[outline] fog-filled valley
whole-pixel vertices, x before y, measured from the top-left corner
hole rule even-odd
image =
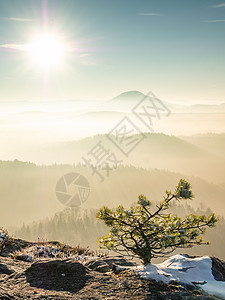
[[[149,120],[152,126],[147,126],[135,115],[133,110],[135,106],[144,104],[145,95],[139,92],[133,91],[129,91],[121,94],[113,99],[102,101],[90,100],[46,101],[28,101],[24,102],[20,101],[15,101],[1,102],[0,120],[1,156],[3,160],[11,160],[18,159],[24,161],[31,161],[40,164],[51,164],[56,162],[63,163],[72,163],[79,160],[80,156],[87,150],[82,148],[77,158],[78,147],[72,147],[72,143],[97,134],[109,134],[112,130],[122,119],[127,118],[138,128],[139,132],[162,133],[171,136],[183,137],[201,134],[205,135],[209,133],[217,134],[219,145],[222,149],[216,151],[222,151],[223,147],[223,134],[225,130],[224,120],[225,104],[215,105],[180,105],[161,101],[157,103],[158,107],[154,117],[154,113]],[[211,138],[208,143],[205,138],[202,151],[208,152],[208,144],[212,145]],[[196,146],[201,148],[201,143],[196,141]],[[135,129],[134,134],[139,133]],[[71,152],[67,158],[67,152]],[[73,157],[72,151],[76,151]],[[217,154],[210,150],[211,154]]]
[[[225,138],[224,105],[197,105],[187,106],[160,102],[162,114],[151,118],[151,129],[137,117],[132,109],[145,98],[140,92],[126,92],[111,100],[103,101],[73,101],[50,103],[2,103],[0,132],[1,136],[0,189],[1,208],[0,212],[1,226],[7,227],[9,231],[17,237],[34,240],[55,239],[75,245],[89,246],[97,250],[97,238],[107,232],[105,225],[96,219],[97,210],[104,205],[113,208],[121,204],[128,208],[137,201],[138,195],[143,194],[155,204],[162,200],[166,190],[173,190],[181,177],[191,182],[194,199],[174,204],[174,212],[182,214],[215,212],[220,218],[217,228],[210,230],[206,237],[211,240],[212,245],[208,247],[204,246],[185,251],[202,254],[207,252],[224,258],[220,237],[221,232],[225,229],[225,211],[224,207],[225,177]],[[57,182],[63,175],[73,173],[81,174],[89,181],[90,193],[86,201],[76,207],[66,207],[57,198]],[[133,128],[127,137],[132,147],[126,152],[122,142],[118,143],[117,128],[126,119]],[[112,156],[106,165],[89,162],[90,154],[94,157],[92,152],[99,145]]]

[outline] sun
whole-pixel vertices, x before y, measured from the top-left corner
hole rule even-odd
[[[28,49],[31,55],[33,62],[38,66],[42,68],[47,69],[53,68],[58,66],[61,64],[66,53],[66,49],[65,44],[56,36],[47,34],[45,35],[39,36],[30,43]]]

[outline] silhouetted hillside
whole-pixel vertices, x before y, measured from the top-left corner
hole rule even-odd
[[[84,208],[98,208],[105,204],[112,207],[121,204],[125,206],[129,205],[134,202],[139,194],[144,194],[154,201],[159,201],[163,197],[165,189],[174,189],[179,179],[184,178],[191,182],[195,198],[191,203],[195,208],[201,203],[210,208],[218,214],[224,214],[224,187],[213,184],[199,178],[186,176],[184,174],[155,169],[149,170],[127,166],[118,166],[117,169],[111,170],[107,177],[107,170],[103,170],[105,179],[102,183],[97,175],[92,175],[93,170],[81,165],[62,165],[40,166],[30,163],[24,163],[17,161],[12,162],[0,162],[0,200],[1,208],[0,212],[1,224],[3,226],[21,225],[24,223],[35,221],[47,217],[51,217],[55,213],[62,210],[64,207],[58,200],[55,193],[56,185],[57,181],[64,175],[71,172],[75,172],[83,174],[89,182],[90,186],[90,196],[83,205]]]

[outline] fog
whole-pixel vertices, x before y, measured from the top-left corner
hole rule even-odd
[[[48,102],[0,102],[0,139],[1,143],[0,170],[0,225],[7,228],[18,237],[28,239],[57,239],[73,244],[90,245],[95,248],[98,235],[106,230],[102,224],[96,223],[94,215],[103,204],[112,207],[122,204],[127,207],[136,201],[139,194],[144,194],[155,203],[161,200],[166,189],[174,189],[180,178],[186,178],[191,184],[195,198],[187,203],[182,203],[180,211],[191,212],[214,212],[221,217],[216,234],[212,234],[214,243],[210,247],[210,254],[221,256],[219,245],[219,233],[225,229],[224,219],[225,215],[225,113],[224,106],[220,104],[211,107],[202,105],[189,106],[165,103],[159,114],[155,114],[151,119],[151,129],[135,114],[133,109],[142,99],[134,93],[132,97],[120,96],[111,100],[101,101],[92,100],[88,101],[75,100]],[[56,184],[59,178],[70,172],[78,172],[86,177],[90,185],[90,197],[78,208],[66,208],[56,197]],[[104,180],[93,173],[93,169],[85,164],[84,159],[98,143],[102,143],[106,149],[117,157],[118,162],[112,162],[110,171],[104,173]],[[116,130],[124,119],[135,129],[128,135],[135,145],[126,153],[120,149],[121,144],[117,143]]]
[[[1,160],[14,160],[15,158],[24,161],[30,161],[40,164],[51,164],[55,162],[63,163],[74,162],[61,153],[59,157],[55,157],[51,158],[50,149],[61,149],[65,143],[75,141],[98,134],[107,134],[125,117],[129,118],[134,125],[138,128],[140,132],[163,133],[167,135],[184,136],[213,133],[221,134],[225,132],[225,124],[224,120],[225,112],[221,108],[221,113],[204,111],[204,105],[201,111],[198,106],[182,107],[170,103],[166,105],[170,111],[169,116],[163,114],[157,118],[153,119],[154,123],[150,129],[133,114],[132,109],[140,100],[140,96],[136,99],[129,101],[122,99],[121,107],[119,107],[117,97],[114,102],[110,101],[103,101],[101,102],[93,100],[87,101],[76,100],[52,102],[0,102],[0,126]],[[207,144],[204,150],[207,150]],[[134,132],[135,135],[138,131]]]

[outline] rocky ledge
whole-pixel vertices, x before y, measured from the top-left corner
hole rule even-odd
[[[174,299],[221,299],[216,297],[207,295],[198,285],[185,285],[175,281],[171,283],[167,284],[153,280],[143,279],[132,270],[133,263],[121,257],[91,257],[90,253],[79,252],[75,255],[77,249],[65,245],[60,249],[66,249],[66,253],[74,253],[68,257],[45,257],[41,256],[28,260],[26,254],[18,255],[19,251],[26,253],[25,249],[32,247],[42,247],[36,243],[32,243],[20,240],[13,240],[5,244],[0,256],[0,299],[97,299]],[[225,276],[225,263],[217,258],[212,258],[212,272],[216,280],[224,280]],[[54,242],[48,242],[48,247],[51,245],[59,249],[60,243]],[[86,259],[76,259],[83,256]]]

